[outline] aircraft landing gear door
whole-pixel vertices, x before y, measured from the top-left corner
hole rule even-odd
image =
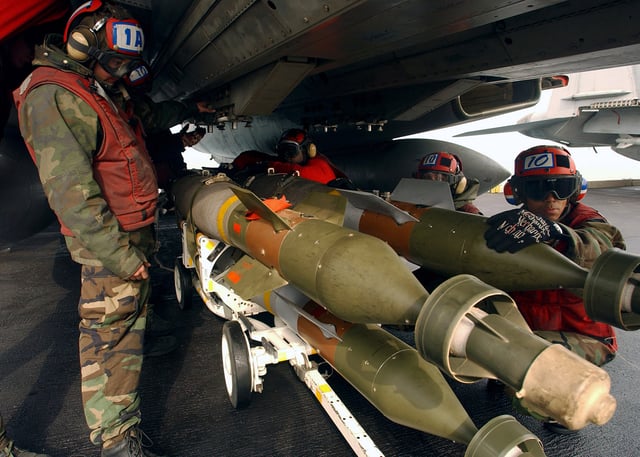
[[[246,337],[241,325],[238,321],[226,321],[223,326],[221,351],[222,353],[223,369],[225,384],[230,401],[236,410],[246,407],[250,402],[252,390],[251,356],[248,339]]]

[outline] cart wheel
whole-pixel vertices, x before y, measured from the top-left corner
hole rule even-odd
[[[176,298],[180,309],[185,310],[191,306],[193,293],[193,286],[191,272],[183,265],[181,257],[177,257],[175,262],[174,269],[174,285]]]
[[[223,324],[222,343],[222,348],[223,369],[226,388],[231,403],[237,410],[246,407],[249,403],[251,398],[252,384],[249,343],[245,335],[239,322],[235,321],[228,321]]]

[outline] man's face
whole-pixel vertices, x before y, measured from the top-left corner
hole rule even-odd
[[[100,81],[111,85],[120,79],[130,74],[132,68],[137,68],[140,64],[139,60],[130,59],[116,54],[113,54],[100,59],[96,64],[94,68],[94,76]]]
[[[558,221],[567,207],[568,201],[567,199],[560,200],[556,198],[552,192],[549,192],[544,198],[543,200],[536,200],[529,198],[526,199],[525,206],[526,209],[539,216],[544,217],[554,222]]]
[[[110,86],[112,85],[120,79],[115,77],[108,72],[97,62],[94,68],[94,75],[96,79],[100,82]]]
[[[304,156],[302,150],[300,149],[296,155],[292,157],[288,158],[289,163],[300,164],[304,162]]]
[[[429,171],[431,172],[425,172],[420,175],[420,179],[430,180],[435,181],[441,181],[448,182],[449,178],[450,177],[446,174],[438,172],[433,172]]]
[[[297,141],[291,140],[283,140],[278,143],[277,148],[277,152],[279,157],[283,160],[287,162],[297,164],[301,164],[305,162],[305,153],[303,152],[303,148]]]

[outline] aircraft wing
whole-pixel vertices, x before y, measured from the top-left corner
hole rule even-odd
[[[516,132],[531,136],[529,133],[540,129],[544,130],[553,129],[560,125],[561,126],[568,118],[559,118],[555,119],[549,119],[537,121],[520,123],[498,127],[485,129],[476,130],[465,132],[455,135],[455,137],[464,137],[490,134],[511,133]]]
[[[609,146],[616,152],[631,159],[640,160],[640,130],[637,122],[640,118],[640,109],[636,107],[601,109],[591,111],[587,110],[581,111],[577,116],[561,118],[553,118],[515,124],[493,128],[470,131],[454,135],[458,137],[516,132],[530,137],[553,141],[574,147],[584,147]]]
[[[232,158],[238,149],[271,150],[282,129],[295,125],[313,129],[320,151],[327,154],[368,143],[373,143],[527,107],[537,103],[542,89],[554,86],[552,75],[640,62],[640,42],[630,18],[640,12],[640,6],[632,2],[593,1],[460,1],[452,9],[449,2],[409,0],[390,3],[383,0],[238,3],[232,1],[163,3],[154,4],[149,22],[156,40],[150,40],[149,59],[154,70],[154,99],[207,99],[218,109],[218,117],[198,149]],[[630,21],[626,28],[620,21]]]
[[[620,135],[612,149],[616,152],[626,157],[630,158],[634,160],[640,160],[640,138],[629,135]]]
[[[309,129],[319,150],[337,164],[376,150],[375,163],[402,161],[408,165],[394,168],[392,181],[375,166],[355,166],[357,187],[391,192],[401,177],[410,177],[416,160],[438,147],[431,142],[387,149],[386,144],[395,138],[514,111],[537,104],[544,89],[557,90],[561,85],[556,75],[640,62],[640,37],[632,33],[635,24],[620,24],[640,11],[636,2],[587,1],[583,2],[554,1],[512,2],[466,0],[451,8],[448,2],[360,0],[347,2],[310,0],[303,3],[281,2],[190,2],[153,4],[149,24],[157,40],[150,41],[149,57],[155,77],[153,99],[208,100],[218,111],[207,127],[209,132],[194,148],[221,162],[231,162],[239,153],[248,150],[271,152],[284,129],[302,126]],[[476,175],[485,191],[505,179],[480,173]],[[477,169],[496,168],[491,160]]]
[[[563,76],[566,83],[562,88],[550,92],[548,100],[534,111],[519,119],[516,124],[487,129],[470,131],[455,135],[459,137],[510,132],[518,132],[531,137],[558,142],[568,146],[581,147],[609,146],[616,152],[636,160],[640,159],[638,148],[640,137],[640,105],[638,101],[640,86],[640,65],[629,65],[620,67],[596,70]]]

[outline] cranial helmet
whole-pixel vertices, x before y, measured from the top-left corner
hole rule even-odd
[[[567,199],[573,203],[583,198],[587,189],[587,183],[578,171],[569,151],[562,147],[556,146],[534,146],[522,152],[515,158],[515,172],[504,187],[505,197],[509,203],[516,205],[528,199],[542,201],[551,192],[555,198],[562,200]]]
[[[289,161],[296,157],[301,152],[303,153],[305,161],[316,156],[317,150],[315,145],[304,129],[293,128],[286,131],[282,134],[276,146],[276,153],[282,160]]]
[[[436,152],[424,156],[420,161],[416,177],[420,179],[427,179],[445,181],[449,183],[452,193],[454,196],[463,192],[467,184],[467,181],[462,171],[462,163],[458,157],[453,154],[445,152]]]
[[[137,90],[142,93],[150,92],[152,85],[152,80],[151,71],[148,65],[144,62],[140,62],[138,66],[135,68],[128,74],[123,77],[123,79],[126,85]]]
[[[144,47],[144,34],[140,23],[125,9],[116,5],[104,3],[100,0],[93,0],[85,3],[75,10],[68,21],[63,36],[67,53],[71,58],[80,62],[97,62],[109,73],[113,76],[119,78],[129,74],[141,64],[141,58]]]

